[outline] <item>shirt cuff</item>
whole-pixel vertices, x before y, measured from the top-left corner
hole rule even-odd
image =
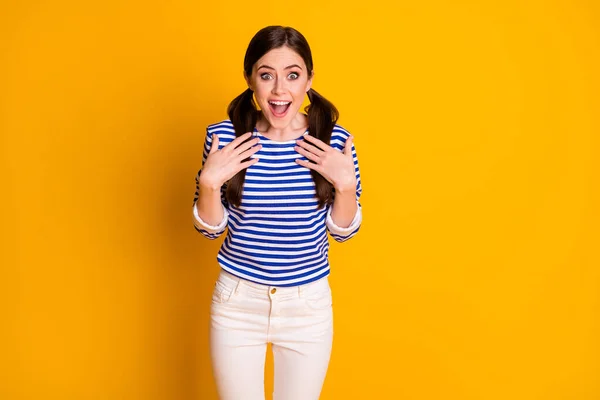
[[[223,211],[223,218],[221,222],[217,225],[210,225],[201,219],[199,215],[197,210],[196,203],[194,203],[193,210],[194,221],[197,227],[205,230],[211,233],[221,232],[226,227],[228,220],[229,213],[223,204],[221,203]]]
[[[334,206],[330,206],[327,212],[326,220],[326,224],[330,232],[334,234],[341,235],[345,235],[351,233],[357,229],[360,225],[362,220],[362,211],[360,206],[357,201],[357,210],[352,222],[349,227],[343,228],[336,225],[331,217],[331,213]]]

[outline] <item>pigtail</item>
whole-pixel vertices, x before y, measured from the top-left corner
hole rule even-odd
[[[253,131],[258,117],[258,110],[255,103],[252,90],[249,88],[230,102],[227,112],[234,127],[236,138],[244,134],[244,133]],[[240,207],[246,172],[246,167],[231,178],[227,184],[226,197],[228,202],[238,207]],[[248,158],[242,161],[247,161],[251,158]]]
[[[330,143],[332,132],[335,125],[339,117],[339,113],[336,107],[329,101],[313,89],[311,88],[307,93],[311,104],[304,109],[308,113],[309,129],[309,134],[328,144]],[[316,171],[311,169],[311,174],[315,183],[317,196],[320,208],[327,204],[331,204],[333,200],[334,189],[332,184]]]

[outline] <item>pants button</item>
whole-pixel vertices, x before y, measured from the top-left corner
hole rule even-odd
[[[276,293],[276,288],[272,288],[271,293],[272,294]]]

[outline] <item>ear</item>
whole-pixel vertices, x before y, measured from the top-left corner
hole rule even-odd
[[[312,83],[314,76],[314,68],[311,72],[311,75],[307,82],[305,89],[305,92],[308,92],[310,89],[312,85]]]

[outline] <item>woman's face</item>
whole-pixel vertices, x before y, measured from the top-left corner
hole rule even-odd
[[[302,57],[288,47],[284,46],[268,52],[254,64],[251,77],[247,78],[248,85],[252,89],[264,116],[273,128],[280,129],[287,127],[296,116],[312,83],[312,76],[307,69]]]

